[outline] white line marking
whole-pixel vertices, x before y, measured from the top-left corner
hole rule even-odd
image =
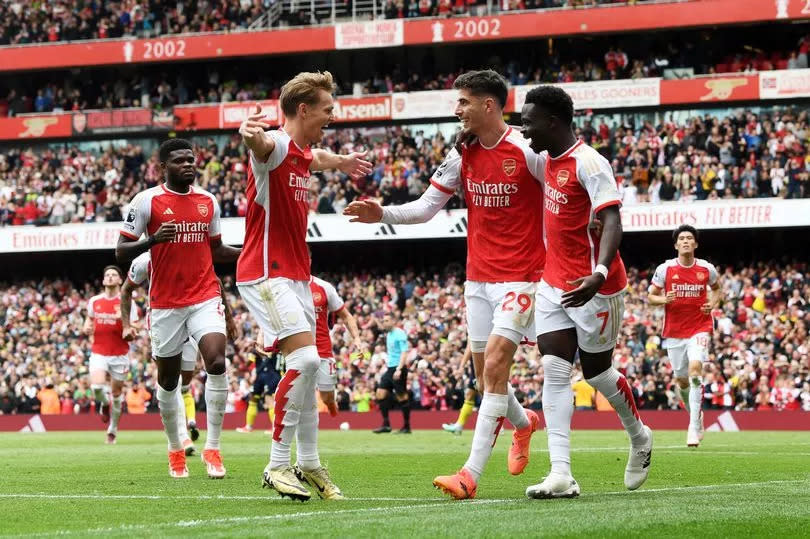
[[[51,533],[25,534],[26,537],[41,537],[71,535],[101,534],[114,532],[137,531],[158,528],[186,528],[195,526],[268,521],[324,515],[350,514],[407,511],[415,509],[427,509],[439,507],[462,507],[472,505],[483,505],[503,503],[538,503],[521,497],[512,499],[488,499],[454,502],[448,499],[437,499],[428,503],[352,509],[333,511],[328,510],[257,516],[226,517],[185,521],[145,524],[127,524],[116,527],[97,528],[75,531],[65,530]],[[794,484],[809,482],[809,478],[790,480],[777,480],[747,483],[732,483],[646,489],[586,493],[580,496],[586,498],[619,495],[643,495],[647,493],[675,492],[709,490],[731,488],[750,488],[781,484]],[[254,497],[237,497],[214,496],[207,497],[191,496],[145,496],[57,495],[46,495],[51,498],[128,498],[165,499],[173,498],[184,499],[251,499]],[[31,494],[15,495],[7,494],[2,497],[47,497]],[[396,498],[359,498],[353,500],[401,500]],[[257,497],[271,501],[277,498]],[[412,498],[400,498],[405,501]]]
[[[138,495],[74,494],[49,494],[21,493],[19,494],[0,494],[0,498],[33,499],[125,499],[164,500],[168,499],[181,500],[193,500],[238,501],[263,500],[271,502],[276,501],[284,501],[283,498],[270,495],[262,496],[237,496],[215,495],[200,495],[196,496],[182,495],[175,496],[169,495]],[[424,502],[430,499],[425,497],[368,497],[364,498],[348,498],[347,501],[390,501],[394,502],[405,501],[415,501]],[[442,500],[437,497],[437,501]]]

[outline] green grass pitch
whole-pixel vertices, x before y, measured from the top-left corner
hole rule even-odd
[[[657,431],[650,478],[638,492],[627,492],[622,483],[628,443],[620,431],[580,431],[573,434],[572,470],[583,491],[579,499],[539,501],[524,498],[524,489],[546,473],[548,464],[544,433],[534,435],[530,465],[522,476],[512,478],[505,469],[510,433],[501,436],[473,501],[453,502],[431,487],[432,477],[456,471],[467,458],[472,432],[457,436],[438,431],[415,432],[412,436],[333,431],[321,432],[321,458],[349,500],[329,503],[315,498],[305,504],[281,498],[273,491],[260,489],[260,478],[269,452],[269,437],[258,431],[247,436],[231,432],[223,434],[223,455],[228,474],[224,480],[209,480],[198,457],[189,458],[190,479],[174,480],[168,478],[164,438],[161,432],[121,432],[117,446],[103,445],[104,433],[0,434],[0,537],[20,536],[131,537],[207,536],[216,537],[584,537],[808,537],[810,528],[810,436],[806,433],[749,432],[737,433],[708,433],[699,450],[685,448],[685,433]]]

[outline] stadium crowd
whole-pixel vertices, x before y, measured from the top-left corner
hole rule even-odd
[[[193,0],[186,2],[159,0],[123,0],[112,2],[100,2],[92,0],[12,0],[0,4],[0,45],[9,45],[129,37],[154,37],[164,35],[198,32],[231,32],[245,29],[279,0]],[[487,6],[486,0],[386,0],[379,3],[386,18],[462,15],[479,12],[478,6]],[[570,7],[589,7],[603,4],[626,3],[643,3],[645,0],[512,0],[494,3],[499,11]],[[293,3],[285,9],[280,21],[287,25],[303,25],[322,22],[319,12],[308,3],[298,4]],[[352,16],[351,2],[336,1],[337,17]]]
[[[776,197],[793,198],[810,197],[810,153],[807,109],[786,108],[759,113],[743,112],[725,117],[695,117],[679,123],[669,121],[656,126],[646,121],[635,124],[630,116],[617,126],[597,117],[583,119],[576,133],[603,153],[613,164],[626,204],[730,198]],[[135,193],[158,184],[160,177],[156,155],[146,155],[138,144],[108,148],[100,154],[68,146],[41,151],[12,149],[0,154],[0,225],[51,224],[121,220],[122,210]],[[354,199],[375,198],[387,204],[400,204],[418,197],[426,188],[430,175],[449,149],[450,143],[439,133],[432,137],[399,126],[373,129],[337,129],[329,133],[322,144],[339,153],[367,148],[374,167],[372,175],[355,181],[340,173],[317,174],[311,185],[311,211],[318,213],[338,213]],[[243,150],[237,137],[220,144],[212,138],[198,140],[199,184],[217,197],[224,217],[244,216],[246,209],[246,171]],[[463,207],[463,200],[454,196],[448,207]]]
[[[362,342],[352,343],[348,331],[339,323],[332,328],[333,349],[338,362],[338,400],[341,410],[367,410],[375,384],[386,367],[385,334],[381,327],[382,315],[391,312],[410,338],[408,384],[417,406],[426,409],[451,409],[460,407],[467,381],[460,363],[465,348],[466,324],[463,316],[463,268],[454,262],[439,275],[407,271],[399,275],[355,274],[323,277],[333,282],[358,321]],[[810,277],[806,263],[790,264],[760,263],[752,266],[719,268],[726,302],[715,313],[716,328],[705,376],[704,405],[708,408],[740,410],[810,410],[810,342],[807,329],[810,322]],[[86,302],[97,290],[98,282],[73,283],[66,280],[19,281],[0,288],[0,413],[91,413],[94,409],[87,373],[90,348],[88,338],[81,331]],[[662,309],[648,307],[646,299],[652,268],[631,268],[623,328],[613,363],[629,378],[640,407],[647,409],[677,408],[671,369],[661,346]],[[229,348],[231,389],[228,411],[244,411],[250,388],[254,355],[255,327],[235,289],[231,275],[223,278],[241,335]],[[156,368],[151,358],[145,329],[133,344],[126,402],[128,413],[155,411]],[[543,371],[536,347],[520,346],[511,379],[526,407],[541,408]],[[196,378],[192,389],[199,407],[204,407],[202,374]],[[598,407],[599,398],[588,398],[577,407]],[[582,384],[578,370],[571,382]],[[143,293],[136,300],[142,309]]]
[[[667,68],[686,68],[697,74],[747,72],[807,68],[810,36],[801,36],[790,50],[783,50],[781,43],[762,44],[760,48],[728,54],[726,49],[708,50],[700,45],[700,35],[690,35],[665,44],[627,43],[621,38],[593,43],[585,42],[559,43],[546,55],[541,54],[542,43],[530,45],[538,50],[521,60],[508,53],[510,49],[496,46],[484,56],[459,53],[455,64],[468,68],[486,66],[502,72],[512,85],[577,82],[662,76]],[[200,71],[167,72],[164,68],[147,67],[127,76],[101,71],[64,73],[44,83],[41,78],[9,80],[6,88],[0,95],[0,116],[13,116],[21,114],[135,107],[163,109],[177,105],[277,99],[282,85],[289,74],[282,65],[275,66],[271,79],[260,65],[248,61],[247,65],[235,64],[226,67],[215,63]],[[361,80],[337,80],[339,95],[368,94],[449,89],[463,68],[450,73],[435,69],[429,62],[416,71],[386,61],[386,70]],[[299,61],[288,67],[296,71],[302,67]]]

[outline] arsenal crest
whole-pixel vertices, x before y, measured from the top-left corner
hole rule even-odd
[[[203,204],[199,204],[198,203],[197,208],[199,212],[202,217],[207,217],[209,211],[207,205]]]
[[[294,166],[298,165],[298,160],[295,156],[291,161]]]
[[[321,295],[319,292],[315,292],[313,295],[313,303],[317,303],[321,301]]]
[[[557,182],[559,187],[562,187],[568,182],[570,174],[568,170],[560,170],[557,174]]]
[[[515,159],[509,159],[503,160],[502,166],[504,173],[508,176],[512,176],[515,172],[517,167]]]
[[[704,281],[706,278],[706,274],[702,272],[698,272],[697,271],[696,276],[699,281]]]

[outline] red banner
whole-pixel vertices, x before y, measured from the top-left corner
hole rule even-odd
[[[0,118],[0,139],[9,140],[35,138],[47,138],[68,137],[72,135],[70,114],[58,114],[56,115],[45,115],[29,116],[6,118]]]
[[[810,18],[810,7],[805,0],[699,0],[694,2],[561,10],[552,10],[484,17],[466,17],[396,21],[380,21],[341,26],[338,34],[333,26],[309,27],[223,34],[183,35],[154,39],[103,40],[45,45],[0,47],[0,71],[64,67],[176,61],[243,56],[261,56],[301,52],[334,50],[337,46],[355,48],[386,46],[402,42],[406,45],[529,38],[653,29],[710,26]],[[376,35],[380,28],[384,35]]]
[[[757,75],[731,74],[725,76],[706,78],[667,80],[661,81],[660,100],[662,104],[709,103],[731,101],[751,101],[759,99],[759,79]]]
[[[304,28],[221,34],[184,35],[154,39],[100,40],[77,43],[60,43],[48,45],[0,47],[0,71],[78,66],[110,65],[134,63],[167,62],[184,62],[190,60],[243,56],[262,56],[270,54],[333,50],[335,45],[333,27]]]

